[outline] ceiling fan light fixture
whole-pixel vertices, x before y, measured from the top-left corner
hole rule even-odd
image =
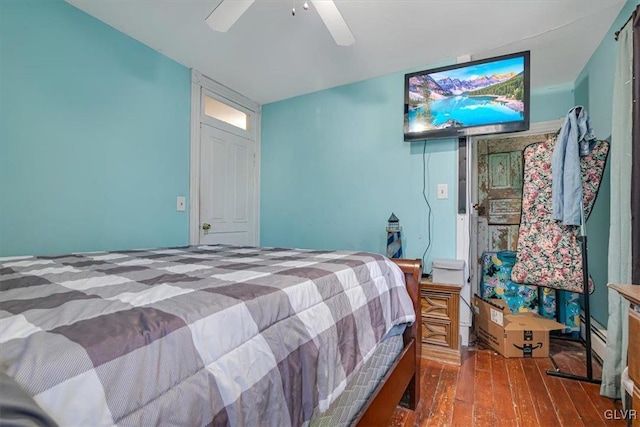
[[[337,44],[341,46],[349,46],[355,43],[355,38],[335,4],[333,0],[311,0],[321,19]],[[214,30],[220,32],[225,32],[229,30],[246,10],[256,1],[254,0],[221,0],[216,7],[205,20],[208,26]],[[294,17],[296,13],[295,6],[295,0],[292,0],[293,4],[291,12]],[[304,0],[303,9],[309,10],[309,2]]]

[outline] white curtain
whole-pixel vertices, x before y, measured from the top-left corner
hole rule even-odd
[[[610,223],[610,231],[608,261],[608,283],[631,284],[631,205],[632,97],[633,55],[632,22],[628,22],[619,34],[612,112],[612,132],[610,154],[611,188]],[[628,342],[628,303],[615,291],[609,289],[608,296],[609,300],[608,304],[609,314],[607,329],[607,344],[603,366],[601,394],[613,398],[621,398],[621,373],[626,365]]]

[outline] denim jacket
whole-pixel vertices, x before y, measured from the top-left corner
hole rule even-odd
[[[561,220],[564,225],[580,225],[582,212],[582,177],[580,165],[580,156],[588,155],[596,144],[596,138],[590,126],[587,112],[582,106],[577,106],[569,110],[558,136],[556,142],[552,158],[552,194],[553,216],[554,220]]]

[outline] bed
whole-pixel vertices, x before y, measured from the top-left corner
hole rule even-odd
[[[0,370],[30,397],[35,404],[60,425],[244,425],[248,426],[327,425],[339,419],[342,425],[385,425],[403,396],[412,410],[419,400],[418,292],[421,269],[420,260],[390,260],[374,253],[223,246],[193,246],[165,249],[72,254],[53,257],[0,258]],[[357,402],[345,398],[361,386],[354,383],[360,377],[368,377],[369,389]],[[388,365],[373,367],[378,373],[373,380],[366,374],[379,358]],[[336,404],[338,413],[348,408],[349,416],[334,417]]]

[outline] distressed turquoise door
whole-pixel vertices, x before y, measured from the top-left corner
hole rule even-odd
[[[523,168],[522,153],[524,148],[531,143],[544,141],[553,135],[545,133],[520,137],[509,137],[478,140],[478,185],[477,222],[478,240],[478,262],[481,262],[481,254],[486,251],[516,250],[521,212]]]

